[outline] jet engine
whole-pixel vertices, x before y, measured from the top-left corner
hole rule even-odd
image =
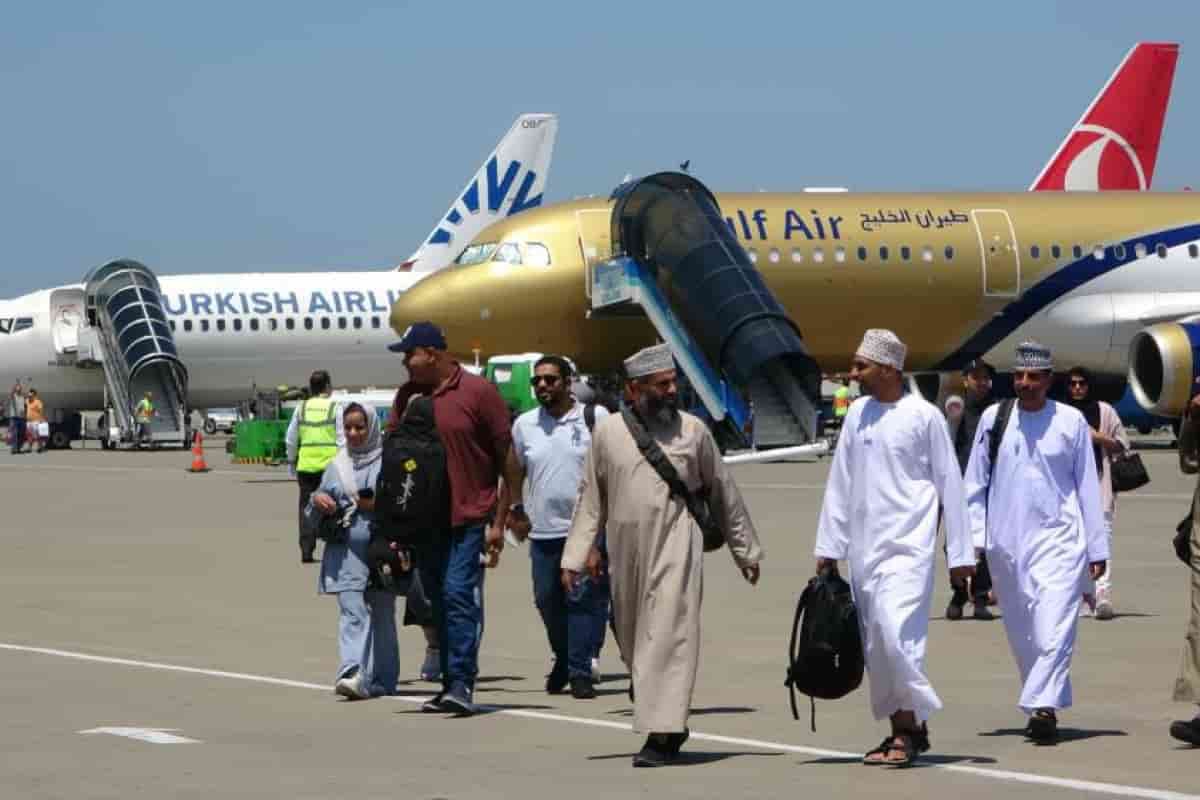
[[[1138,403],[1149,412],[1170,417],[1181,417],[1198,387],[1197,380],[1200,376],[1200,322],[1170,323],[1153,324],[1134,335],[1130,345],[1129,370],[1129,384]]]

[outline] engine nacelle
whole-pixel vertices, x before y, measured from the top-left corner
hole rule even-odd
[[[1129,366],[1129,385],[1138,403],[1149,412],[1168,417],[1181,417],[1197,387],[1196,381],[1200,376],[1200,323],[1159,323],[1148,327],[1134,335],[1130,345]]]

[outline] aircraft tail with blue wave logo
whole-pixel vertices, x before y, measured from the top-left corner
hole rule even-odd
[[[558,118],[556,114],[530,113],[519,116],[496,148],[455,199],[445,215],[412,256],[397,267],[398,271],[433,272],[450,264],[470,241],[487,226],[514,213],[541,205],[558,127]]]

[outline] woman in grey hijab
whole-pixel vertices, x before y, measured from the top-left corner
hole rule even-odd
[[[325,470],[319,490],[313,494],[307,511],[308,523],[317,527],[325,516],[327,531],[332,523],[335,534],[329,538],[323,551],[318,590],[322,594],[337,594],[339,609],[339,663],[334,692],[351,700],[394,694],[399,676],[399,658],[395,614],[396,594],[368,587],[369,569],[367,555],[374,509],[374,490],[381,464],[382,440],[379,418],[374,407],[366,403],[350,403],[342,413],[346,442]]]

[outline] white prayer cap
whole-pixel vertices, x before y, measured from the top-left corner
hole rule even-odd
[[[948,409],[955,404],[961,408],[964,406],[964,399],[959,395],[951,395],[946,398],[944,406]]]
[[[1026,341],[1018,345],[1016,349],[1016,356],[1014,364],[1014,370],[1036,370],[1053,371],[1052,355],[1049,348],[1035,341]]]
[[[868,329],[855,355],[870,361],[902,371],[907,348],[892,331],[884,329]]]
[[[642,349],[624,361],[624,367],[627,378],[632,379],[642,377],[664,371],[675,369],[674,360],[669,345],[665,344],[661,344]]]

